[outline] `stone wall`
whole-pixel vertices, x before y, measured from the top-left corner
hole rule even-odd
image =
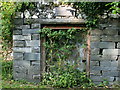
[[[99,83],[104,80],[110,81],[108,82],[111,84],[112,84],[120,81],[120,25],[118,20],[111,20],[109,21],[107,22],[109,23],[100,24],[100,29],[96,29],[91,31],[91,54],[90,69],[91,75],[90,75],[92,80],[96,83],[98,84]]]
[[[38,23],[30,24],[26,24],[22,22],[19,22],[23,20],[22,19],[18,21],[16,21],[15,25],[16,23],[15,29],[13,31],[13,50],[14,54],[13,52],[14,60],[14,79],[17,80],[24,80],[22,79],[29,81],[35,82],[39,82],[41,80],[37,79],[40,78],[40,36],[38,32],[38,31],[40,28],[40,24]]]
[[[33,82],[40,82],[40,77],[41,71],[40,73],[41,63],[41,54],[40,50],[41,46],[40,40],[40,36],[38,32],[38,31],[41,27],[41,23],[46,24],[58,24],[62,23],[65,24],[83,24],[84,22],[84,21],[76,19],[59,19],[61,20],[55,19],[56,20],[50,19],[45,20],[47,19],[41,20],[43,19],[37,19],[37,21],[32,19],[31,20],[30,22],[34,22],[28,24],[25,19],[16,19],[15,22],[15,28],[13,31],[13,45],[14,67],[14,79],[17,80],[25,80]],[[96,29],[91,31],[91,49],[90,68],[90,76],[93,81],[97,84],[104,80],[108,80],[112,85],[115,81],[116,82],[120,81],[120,28],[119,21],[113,20],[109,20],[111,21],[107,21],[107,23],[100,24],[100,29]]]

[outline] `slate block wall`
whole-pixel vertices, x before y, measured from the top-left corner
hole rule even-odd
[[[13,31],[13,49],[14,63],[13,68],[14,66],[14,79],[17,80],[24,80],[22,79],[32,82],[39,82],[40,80],[40,36],[38,32],[38,31],[40,28],[40,23],[26,24],[22,22],[22,18],[21,20],[15,21],[15,29]]]
[[[120,25],[118,20],[112,20],[107,22],[110,22],[108,23],[101,24],[101,27],[98,29],[92,30],[91,33],[91,49],[90,68],[90,76],[93,81],[97,84],[104,80],[104,79],[108,80],[110,84],[112,84],[120,81]],[[41,49],[40,42],[40,36],[38,32],[38,31],[41,27],[40,22],[36,22],[31,24],[24,23],[23,19],[19,19],[15,21],[15,28],[13,31],[13,46],[14,66],[13,64],[14,70],[14,79],[17,80],[24,80],[22,79],[32,82],[40,82],[40,60],[41,56],[40,47]]]
[[[97,84],[98,84],[102,81],[105,80],[109,81],[110,84],[113,84],[117,82],[120,82],[120,25],[118,20],[110,20],[112,21],[108,21],[108,23],[105,23],[100,25],[100,29],[96,29],[91,31],[91,53],[90,70],[91,73],[90,74],[91,79]]]

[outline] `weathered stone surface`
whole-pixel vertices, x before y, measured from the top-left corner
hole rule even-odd
[[[40,33],[39,32],[38,33],[39,29],[24,29],[23,30],[22,29],[23,35],[36,34]]]
[[[34,23],[47,24],[85,24],[85,20],[83,19],[69,18],[62,18],[58,19],[30,19],[29,18],[30,22]],[[24,19],[24,22],[27,23],[27,19]]]
[[[14,47],[13,50],[15,52],[23,52],[21,53],[28,52],[32,52],[32,48],[28,47],[24,47],[22,48],[18,47]]]
[[[117,49],[104,49],[103,51],[103,55],[118,55],[118,51],[120,50]]]
[[[97,81],[102,82],[104,78],[105,77],[99,76],[91,75],[90,77],[93,81]]]
[[[98,61],[103,61],[106,60],[104,61],[109,60],[115,60],[116,62],[117,56],[118,55],[91,55],[91,61],[95,61],[100,60]]]
[[[118,67],[114,67],[104,66],[105,67],[101,66],[91,66],[91,68],[90,66],[91,70],[98,70],[96,71],[102,70],[106,70],[104,71],[109,70],[118,70]]]
[[[115,42],[119,42],[120,40],[120,35],[110,36],[106,36],[108,35],[104,36],[106,35],[100,37],[103,38],[100,40],[104,41],[108,41]]]
[[[40,53],[40,47],[32,47],[32,52],[35,53]]]
[[[94,61],[98,60],[96,61],[101,60],[102,55],[91,55],[90,60]]]
[[[16,25],[15,28],[20,29],[30,29],[30,25]]]
[[[40,74],[40,66],[30,66],[29,71],[28,69],[28,74],[32,75],[36,74]]]
[[[40,40],[40,34],[33,34],[32,36],[32,40]]]
[[[99,71],[95,70],[91,70],[90,73],[90,75],[94,75],[98,76],[101,75],[100,71],[98,70]]]
[[[93,81],[97,82],[101,82],[105,80],[110,81],[114,81],[114,77],[110,77],[106,76],[107,77],[103,76],[96,76],[92,75],[91,78]]]
[[[31,61],[31,65],[34,66],[39,66],[40,68],[40,61]],[[40,70],[39,69],[39,71],[40,71]]]
[[[18,60],[20,61],[16,60],[15,60],[13,64],[14,64],[14,68],[20,68],[22,71],[22,68],[28,69],[30,66],[30,62],[29,61],[21,60],[22,61]]]
[[[21,29],[17,30],[19,29],[15,30],[13,30],[13,35],[21,35],[22,34],[22,30]]]
[[[40,46],[40,40],[32,40],[28,41],[24,41],[26,42],[26,46],[36,46],[34,47]]]
[[[14,41],[13,44],[13,46],[20,47],[24,47],[25,45],[25,41]]]
[[[103,35],[118,35],[118,30],[107,28],[109,29],[104,29],[103,31]]]
[[[105,60],[104,61],[100,61],[100,66],[103,67],[107,67],[105,66],[110,67],[111,67],[111,61]]]
[[[13,35],[13,40],[31,40],[31,35],[25,35],[27,36],[21,35]]]
[[[40,53],[25,53],[24,56],[24,60],[40,60]]]
[[[23,25],[23,22],[24,20],[20,18],[21,19],[18,18],[16,19],[14,19],[14,24],[17,25]]]
[[[111,66],[114,67],[118,67],[118,59],[116,62],[116,60],[112,60],[114,61],[111,61]]]
[[[23,60],[23,53],[13,53],[13,59],[16,60]]]
[[[116,60],[117,59],[117,55],[102,55],[101,61],[102,60]]]
[[[95,42],[96,40],[96,42],[101,40],[100,36],[91,36],[90,40],[92,41],[90,42]]]
[[[38,23],[33,23],[35,24],[31,24],[32,29],[39,28],[40,28],[40,24]]]
[[[99,66],[99,61],[91,61],[90,64],[92,66]]]
[[[91,42],[91,48],[113,48],[111,49],[115,48],[115,43],[113,42]]]
[[[99,29],[96,29],[91,31],[91,35],[95,35],[93,36],[97,35],[95,36],[99,35],[102,35],[103,33],[103,31]]]
[[[98,48],[94,48],[92,49],[91,50],[91,54],[94,55],[99,55],[100,49]]]
[[[102,71],[102,75],[104,76],[115,77],[113,76],[118,76],[119,71]]]
[[[117,45],[117,48],[120,49],[120,41]]]

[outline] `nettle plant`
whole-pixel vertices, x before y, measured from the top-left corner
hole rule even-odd
[[[45,46],[46,50],[46,73],[43,74],[42,84],[49,85],[56,87],[69,87],[82,86],[86,85],[89,86],[89,82],[91,82],[92,81],[88,78],[87,77],[85,72],[81,72],[77,67],[80,62],[80,60],[75,58],[74,63],[69,63],[69,57],[73,54],[73,50],[76,49],[76,43],[83,43],[83,39],[84,40],[87,33],[87,29],[76,29],[72,28],[67,30],[55,30],[48,28],[44,28],[39,31],[42,38],[46,38],[46,42],[42,44]]]

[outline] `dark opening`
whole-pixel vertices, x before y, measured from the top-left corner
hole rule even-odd
[[[118,42],[115,42],[115,48],[117,48],[117,46]]]
[[[102,55],[103,55],[103,49],[100,49],[99,54]]]

